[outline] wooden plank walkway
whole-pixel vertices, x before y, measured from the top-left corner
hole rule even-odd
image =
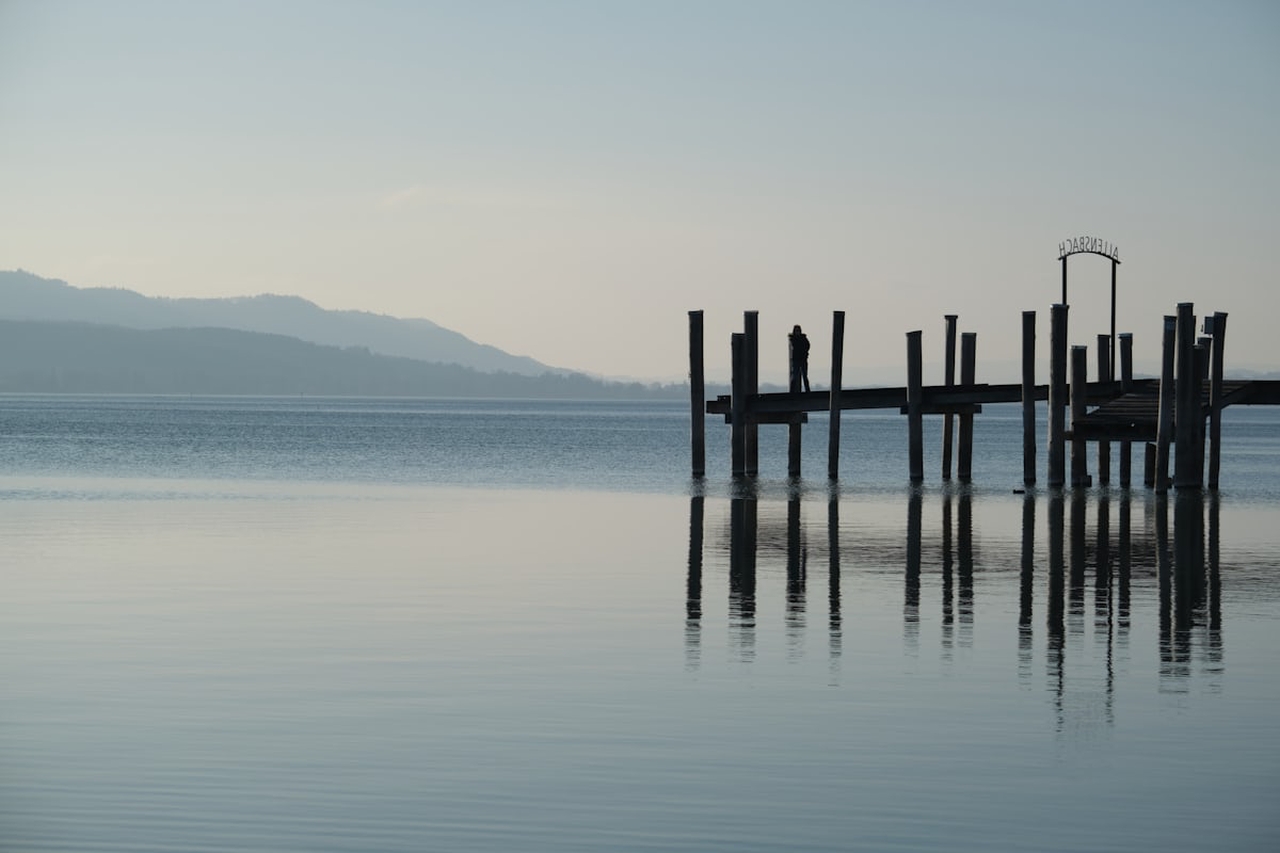
[[[1081,422],[1073,424],[1068,436],[1087,440],[1155,441],[1158,416],[1159,379],[1139,379],[1133,381],[1129,392],[1125,393],[1121,382],[1093,382],[1086,385],[1088,405],[1096,406]],[[932,385],[923,388],[923,414],[967,414],[980,412],[982,403],[1019,403],[1023,397],[1020,383],[998,384],[979,383],[968,385]],[[745,409],[748,419],[758,424],[799,422],[801,413],[830,410],[830,399],[828,391],[760,394],[749,400]],[[906,386],[841,389],[839,409],[845,410],[894,409],[905,412],[907,393]],[[1222,405],[1280,405],[1280,380],[1226,380],[1222,387]],[[706,402],[706,413],[723,415],[728,423],[731,415],[731,399],[728,394]],[[1208,416],[1210,383],[1205,381],[1201,389],[1202,411]],[[1048,385],[1036,385],[1035,400],[1048,400]]]
[[[923,414],[969,413],[978,412],[983,403],[1009,403],[1022,401],[1022,387],[1020,383],[996,384],[977,383],[968,385],[936,385],[923,387]],[[756,423],[789,422],[779,417],[801,412],[828,411],[830,407],[829,391],[762,393],[747,401],[746,411],[749,419]],[[907,392],[906,386],[890,387],[841,389],[839,409],[844,410],[895,409],[905,411]],[[1089,403],[1098,406],[1123,394],[1121,381],[1088,383],[1086,387]],[[722,395],[706,403],[706,413],[724,415],[727,423],[731,414],[731,396]],[[1037,385],[1035,389],[1035,400],[1040,401],[1048,400],[1048,385]],[[1134,380],[1134,388],[1150,385],[1158,391],[1158,379]]]
[[[1068,437],[1097,440],[1155,441],[1157,436],[1159,385],[1157,380],[1147,380],[1147,384],[1106,402],[1087,414],[1081,422],[1074,423]],[[1223,380],[1220,402],[1223,408],[1232,405],[1280,405],[1280,380]],[[1210,410],[1210,382],[1202,382],[1200,398],[1202,415],[1208,417]]]

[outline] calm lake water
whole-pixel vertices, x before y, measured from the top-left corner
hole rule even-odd
[[[726,428],[709,423],[709,477],[688,478],[688,413],[682,404],[0,396],[0,849],[19,851],[379,851],[1280,850],[1280,676],[1280,411],[1228,409],[1221,494],[1206,497],[1101,488],[1020,494],[1020,410],[994,405],[977,418],[973,485],[940,482],[940,421],[930,422],[926,485],[907,487],[905,421],[897,414],[863,414],[846,419],[839,487],[825,481],[826,421],[816,416],[806,430],[805,480],[785,479],[785,428],[762,429],[760,480],[743,487],[730,481]]]

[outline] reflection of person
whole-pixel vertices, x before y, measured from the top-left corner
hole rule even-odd
[[[808,338],[802,331],[800,325],[795,325],[789,336],[791,373],[790,380],[790,390],[796,392],[800,390],[802,383],[804,391],[811,391],[808,373],[808,358],[810,347]]]

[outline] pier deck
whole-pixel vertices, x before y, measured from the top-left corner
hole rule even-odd
[[[1022,387],[1020,383],[997,384],[976,383],[967,385],[935,385],[923,387],[922,414],[962,414],[978,412],[983,403],[1010,403],[1022,401]],[[801,412],[828,411],[830,407],[830,391],[760,393],[748,399],[746,409],[747,416],[757,423],[788,422],[778,417]],[[907,388],[903,386],[845,389],[839,392],[839,409],[844,410],[897,409],[904,411],[907,404]],[[1087,383],[1086,388],[1090,405],[1101,405],[1117,398],[1124,392],[1120,381]],[[729,423],[732,408],[730,395],[722,395],[706,402],[706,413],[722,414]],[[1153,394],[1158,392],[1158,379],[1134,380],[1133,388],[1151,386]],[[1048,385],[1037,385],[1034,399],[1041,402],[1048,399]]]
[[[1155,441],[1157,437],[1159,386],[1158,380],[1146,380],[1141,387],[1135,381],[1133,390],[1102,403],[1081,420],[1072,423],[1068,437],[1090,440]],[[1280,405],[1280,380],[1223,380],[1221,395],[1221,408],[1232,405]],[[1210,412],[1210,381],[1201,382],[1201,413],[1207,417]]]
[[[691,469],[695,477],[705,476],[705,416],[721,415],[730,426],[731,471],[734,477],[758,475],[758,425],[788,424],[788,476],[800,477],[802,427],[811,412],[828,412],[828,478],[839,478],[841,411],[895,410],[906,416],[910,482],[924,480],[923,415],[943,415],[942,479],[951,479],[954,418],[958,418],[959,480],[971,480],[974,417],[985,404],[1022,403],[1024,485],[1037,480],[1036,402],[1047,402],[1047,481],[1050,488],[1091,486],[1086,444],[1097,443],[1099,484],[1110,484],[1111,442],[1120,443],[1120,486],[1130,486],[1133,443],[1145,443],[1144,484],[1157,490],[1203,487],[1207,459],[1209,489],[1218,488],[1222,410],[1233,405],[1280,405],[1280,380],[1226,380],[1222,373],[1227,314],[1205,315],[1202,333],[1198,338],[1192,302],[1178,303],[1176,315],[1164,315],[1161,378],[1133,379],[1132,333],[1115,334],[1098,336],[1096,372],[1104,381],[1088,382],[1088,350],[1084,345],[1068,345],[1064,276],[1064,301],[1050,306],[1049,383],[1035,384],[1036,342],[1035,311],[1022,311],[1022,382],[1001,384],[976,383],[976,333],[961,334],[959,383],[955,382],[956,315],[946,315],[945,384],[924,385],[921,330],[907,331],[907,385],[890,387],[844,388],[843,381],[844,311],[832,312],[831,391],[799,391],[802,376],[807,384],[807,340],[799,358],[794,340],[790,346],[791,391],[759,394],[758,311],[744,311],[744,331],[731,334],[732,393],[707,400],[704,395],[702,311],[690,311]],[[1170,460],[1178,465],[1174,478],[1167,475]],[[1070,477],[1065,462],[1070,445]]]
[[[1126,393],[1120,381],[1086,383],[1087,405],[1097,406],[1080,421],[1071,424],[1068,436],[1093,441],[1155,441],[1158,417],[1159,379],[1134,379]],[[1019,383],[999,384],[978,383],[969,385],[936,385],[923,387],[923,414],[967,414],[979,412],[983,403],[1013,403],[1022,401],[1022,387]],[[748,400],[745,409],[748,420],[759,424],[792,422],[795,414],[830,410],[829,391],[760,393]],[[839,395],[840,410],[906,409],[907,391],[906,386],[842,389]],[[1280,380],[1225,380],[1222,384],[1222,408],[1232,405],[1280,405]],[[722,395],[706,402],[706,413],[722,415],[728,423],[732,413],[731,395]],[[1207,416],[1209,409],[1210,382],[1201,383],[1202,409]],[[1048,385],[1036,385],[1034,400],[1048,400]]]

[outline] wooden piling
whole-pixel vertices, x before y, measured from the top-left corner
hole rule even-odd
[[[842,372],[845,311],[833,311],[832,351],[829,414],[828,477],[833,480],[838,479],[841,420],[840,396],[842,385]]]
[[[913,484],[923,482],[923,376],[922,331],[917,330],[906,333],[907,341],[907,406],[909,441],[909,472],[910,480]]]
[[[1116,317],[1117,311],[1117,274],[1119,262],[1113,256],[1111,260],[1110,315],[1110,336],[1108,352],[1109,356],[1109,363],[1114,371],[1117,359],[1116,347],[1117,341]],[[1108,381],[1115,381],[1114,372],[1109,372],[1104,378]]]
[[[1070,409],[1073,436],[1071,444],[1071,486],[1076,487],[1086,487],[1090,485],[1087,463],[1087,442],[1080,438],[1075,437],[1076,426],[1082,423],[1087,411],[1087,347],[1080,345],[1071,347]]]
[[[1133,342],[1132,333],[1123,333],[1119,335],[1121,381],[1123,393],[1128,393],[1132,390],[1133,382]],[[1122,441],[1120,448],[1119,476],[1121,488],[1127,488],[1131,487],[1132,461],[1132,441]]]
[[[1222,397],[1222,389],[1224,369],[1224,355],[1227,312],[1216,312],[1213,316],[1212,339],[1212,357],[1210,387],[1210,420],[1209,425],[1210,449],[1208,489],[1217,490],[1219,485]]]
[[[971,482],[972,476],[973,427],[974,416],[971,411],[959,415],[959,446],[958,477],[961,482]],[[972,386],[976,381],[976,333],[966,332],[961,335],[961,385]]]
[[[1024,485],[1029,486],[1036,482],[1036,476],[1035,361],[1035,311],[1024,311],[1022,316],[1022,397],[1023,447],[1023,467]]]
[[[746,385],[745,394],[753,398],[759,394],[759,351],[758,310],[744,311],[744,331],[745,339],[744,364],[746,375]],[[755,421],[745,424],[745,473],[750,476],[757,476],[759,471],[758,452],[758,425]]]
[[[1199,337],[1193,349],[1194,353],[1195,373],[1197,377],[1196,390],[1197,417],[1195,442],[1194,446],[1197,458],[1196,467],[1201,485],[1203,485],[1206,453],[1205,448],[1207,435],[1205,427],[1205,419],[1201,404],[1202,390],[1209,380],[1211,343],[1211,339],[1207,337]]]
[[[1121,383],[1123,392],[1127,393],[1131,391],[1133,386],[1133,337],[1132,333],[1127,332],[1119,334]]]
[[[797,478],[801,475],[801,434],[802,426],[798,419],[794,417],[788,424],[788,477]],[[803,390],[802,381],[796,357],[795,346],[788,346],[789,355],[788,374],[790,378],[789,383],[789,391],[794,394]]]
[[[691,475],[695,478],[705,477],[706,465],[705,442],[705,407],[704,340],[704,316],[702,310],[689,310],[689,344],[691,424],[690,440],[691,444]]]
[[[1200,420],[1200,384],[1195,358],[1195,319],[1192,303],[1178,303],[1176,319],[1176,361],[1174,430],[1175,434],[1174,486],[1179,489],[1193,489],[1202,487],[1202,470],[1197,470],[1198,454],[1196,449],[1198,428]]]
[[[944,384],[949,387],[954,385],[956,370],[956,335],[958,315],[949,314],[944,316],[945,324],[945,347]],[[947,480],[951,479],[953,443],[953,414],[948,412],[944,414],[942,457],[942,479]]]
[[[1110,357],[1112,342],[1110,336],[1100,333],[1097,337],[1097,362],[1098,370],[1097,375],[1099,381],[1110,381],[1114,379]],[[1111,469],[1111,442],[1100,439],[1097,443],[1098,451],[1098,479],[1100,485],[1109,485]]]
[[[1048,390],[1048,485],[1052,488],[1061,488],[1065,482],[1065,438],[1067,371],[1067,325],[1068,305],[1056,304],[1051,307],[1050,350],[1050,378]],[[1064,293],[1065,289],[1065,261],[1064,257]]]
[[[1173,425],[1175,410],[1175,357],[1177,317],[1165,314],[1162,337],[1162,363],[1158,403],[1156,452],[1154,464],[1153,487],[1159,493],[1167,492],[1169,485],[1169,450],[1173,435]]]
[[[747,380],[745,363],[746,359],[746,346],[743,333],[733,333],[731,337],[731,409],[730,420],[731,430],[731,468],[733,477],[740,478],[746,475],[746,441],[745,437],[746,395]]]
[[[1144,486],[1148,488],[1155,488],[1156,484],[1156,473],[1158,452],[1156,443],[1150,442],[1144,443]]]
[[[801,477],[801,459],[802,441],[801,436],[802,426],[800,422],[794,420],[788,424],[788,477],[797,478]]]

